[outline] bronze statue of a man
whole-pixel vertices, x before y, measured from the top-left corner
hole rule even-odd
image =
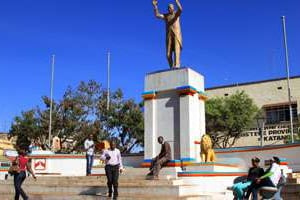
[[[176,12],[173,4],[169,4],[168,9],[169,12],[165,14],[161,14],[158,9],[158,4],[157,0],[153,0],[152,3],[154,7],[154,12],[156,17],[165,21],[166,25],[166,52],[168,61],[170,68],[179,68],[180,66],[180,56],[182,48],[182,37],[180,23],[180,16],[182,12],[182,7],[179,0],[175,0],[178,8]]]

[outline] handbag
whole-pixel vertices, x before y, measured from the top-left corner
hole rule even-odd
[[[283,171],[281,168],[281,176],[278,182],[277,187],[284,186],[286,184],[287,180],[287,179],[283,173]]]
[[[12,164],[8,170],[8,173],[12,175],[14,175],[20,173],[20,167],[19,169],[18,158],[17,160],[12,162]]]

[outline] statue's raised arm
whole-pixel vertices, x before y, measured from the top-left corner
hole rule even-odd
[[[182,6],[180,2],[180,0],[176,0],[176,4],[178,8],[178,11],[177,11],[180,15],[182,11]]]
[[[158,7],[158,1],[156,0],[152,0],[152,2],[154,9],[154,13],[156,17],[160,19],[164,19],[164,15],[159,12]]]

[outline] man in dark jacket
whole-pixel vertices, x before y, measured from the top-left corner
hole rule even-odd
[[[153,176],[153,179],[158,179],[159,172],[161,169],[163,165],[167,164],[171,159],[171,147],[169,143],[163,140],[165,139],[161,136],[159,136],[158,139],[158,143],[161,144],[161,150],[159,154],[159,155],[152,159],[150,170],[150,173],[148,173],[148,176]]]
[[[252,159],[252,164],[253,166],[249,169],[248,176],[247,180],[251,182],[252,185],[256,180],[257,178],[261,177],[265,173],[263,168],[259,167],[259,165],[260,159],[259,159],[256,157]],[[246,198],[250,198],[249,197],[252,191],[251,186],[249,187],[251,188],[247,189]],[[253,195],[252,193],[253,197],[253,198],[257,198],[257,196],[254,192]]]

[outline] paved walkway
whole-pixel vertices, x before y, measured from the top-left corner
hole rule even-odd
[[[32,200],[109,200],[113,199],[111,197],[107,197],[106,194],[92,195],[46,195],[40,195],[34,194],[36,195],[31,195],[29,199]],[[157,198],[155,198],[145,194],[145,195],[138,197],[139,196],[131,197],[127,197],[121,196],[116,200],[157,200]],[[177,198],[179,200],[199,200],[199,197],[187,197],[185,198]],[[1,196],[1,200],[12,200],[13,198],[13,196],[9,195],[4,195],[6,196]],[[164,200],[175,200],[177,199],[173,197],[169,197],[171,198],[164,198]],[[214,200],[210,197],[207,198],[203,197],[205,198],[201,198],[201,200]]]

